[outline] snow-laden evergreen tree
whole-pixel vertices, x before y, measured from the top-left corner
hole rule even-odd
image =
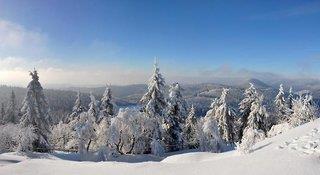
[[[86,108],[82,105],[81,100],[81,95],[80,91],[78,91],[76,100],[73,108],[68,120],[66,121],[69,122],[75,119],[78,119],[81,113],[86,111]]]
[[[289,92],[289,94],[287,98],[287,108],[291,114],[292,111],[293,105],[293,103],[294,97],[292,87],[290,87]]]
[[[161,141],[162,140],[153,138],[151,142],[151,152],[153,155],[158,156],[160,157],[164,155],[165,151],[165,150],[162,144],[161,145]]]
[[[88,111],[87,111],[89,115],[94,116],[95,120],[94,120],[95,122],[98,121],[98,117],[99,111],[98,105],[94,95],[91,93],[90,94],[90,98],[91,102],[89,103],[89,107]]]
[[[22,116],[21,115],[20,125],[23,127],[33,126],[35,134],[37,135],[37,139],[33,143],[33,151],[46,152],[50,150],[50,145],[48,141],[48,135],[50,134],[49,123],[50,119],[49,112],[49,106],[47,102],[46,98],[43,92],[43,89],[39,81],[39,77],[37,72],[35,69],[33,72],[29,72],[33,80],[28,84],[27,89],[27,93],[22,106],[21,112]]]
[[[5,111],[4,103],[1,103],[1,108],[0,115],[1,119],[0,124],[6,124],[7,122],[5,116],[6,118]]]
[[[251,106],[251,110],[247,120],[246,129],[251,128],[256,130],[261,131],[266,135],[267,131],[267,123],[269,115],[268,114],[265,107],[262,103],[263,101],[263,95],[260,95],[259,97],[254,100]]]
[[[11,93],[9,104],[7,108],[6,117],[5,117],[7,122],[16,123],[18,123],[18,114],[16,105],[15,94],[13,90]]]
[[[151,118],[164,118],[162,117],[166,115],[167,104],[164,93],[165,91],[165,81],[161,73],[160,72],[157,62],[154,64],[154,68],[152,76],[149,81],[147,93],[143,95],[142,99],[140,101],[143,105],[143,111]]]
[[[308,94],[301,96],[298,99],[294,99],[293,101],[293,105],[292,110],[293,112],[291,116],[290,117],[289,124],[290,122],[291,126],[295,127],[313,120],[317,117],[317,112],[315,103],[314,103],[312,95]]]
[[[245,90],[244,94],[244,98],[239,104],[239,108],[241,113],[240,117],[241,117],[239,130],[239,134],[238,139],[241,140],[243,135],[244,129],[246,128],[248,120],[248,118],[251,112],[251,107],[253,102],[257,100],[258,96],[258,94],[253,84],[251,82],[249,88]]]
[[[280,84],[279,91],[275,99],[276,113],[277,116],[274,122],[272,123],[280,123],[284,122],[288,120],[288,111],[285,99],[285,95],[284,91],[283,86],[284,85]]]
[[[186,115],[187,110],[186,103],[181,94],[181,88],[179,84],[178,83],[174,83],[170,88],[168,104],[168,114],[165,119],[164,124],[164,130],[165,130],[163,135],[164,139],[164,142],[167,146],[169,152],[172,151],[176,151],[182,148],[183,147],[182,130],[182,123],[184,123]]]
[[[184,140],[184,141],[186,145],[189,149],[197,148],[199,145],[198,141],[197,140],[197,119],[195,113],[195,109],[193,105],[192,105],[187,118],[185,122],[185,125],[183,130]]]
[[[108,87],[106,87],[106,89],[102,97],[100,107],[100,115],[99,120],[106,118],[109,123],[110,123],[111,118],[115,115],[115,110],[114,112],[115,104],[113,102],[112,97],[112,93],[110,88]]]
[[[220,152],[222,148],[222,141],[219,134],[218,125],[214,117],[213,117],[209,115],[209,116],[204,117],[202,121],[199,123],[202,123],[201,128],[198,132],[200,132],[198,134],[199,146],[200,150],[205,151],[216,152]]]
[[[200,121],[199,122],[200,127],[199,127],[197,135],[200,149],[203,151],[219,152],[221,148],[221,141],[222,141],[220,137],[218,124],[217,121],[216,112],[219,107],[220,103],[220,99],[218,98],[214,98],[210,106],[210,110],[208,110],[204,118]]]
[[[246,126],[244,130],[242,140],[241,138],[241,143],[237,145],[237,149],[241,152],[244,153],[250,153],[252,150],[253,145],[257,142],[264,139],[267,133],[267,126],[266,122],[268,117],[268,113],[266,112],[266,108],[262,105],[263,97],[263,95],[261,95],[253,101],[251,107],[251,111],[248,117]]]
[[[236,115],[235,111],[231,106],[227,104],[226,100],[227,94],[228,96],[229,89],[224,88],[222,92],[221,96],[219,99],[219,105],[215,112],[215,117],[217,121],[219,130],[220,136],[226,143],[230,143],[234,142],[235,134],[235,130],[234,121],[236,117]]]
[[[207,111],[206,116],[210,116],[214,118],[215,118],[216,111],[220,104],[219,98],[213,98],[213,99],[210,105],[210,109]]]
[[[178,83],[174,83],[170,88],[169,90],[169,94],[168,105],[169,115],[172,116],[176,117],[180,123],[183,123],[186,117],[187,113],[187,104],[181,93],[182,89]]]
[[[147,142],[151,142],[151,140],[152,136],[156,135],[156,139],[161,139],[162,137],[161,135],[162,129],[161,127],[166,117],[167,111],[167,102],[164,94],[165,90],[165,81],[161,74],[160,73],[159,68],[157,62],[155,62],[154,66],[154,70],[152,76],[149,81],[147,93],[143,95],[142,100],[141,98],[140,103],[143,105],[142,110],[145,114],[155,122],[154,128],[150,131],[145,131],[150,135],[146,138],[150,140]],[[149,150],[151,151],[151,149],[149,146]]]

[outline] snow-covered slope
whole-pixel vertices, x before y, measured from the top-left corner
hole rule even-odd
[[[320,174],[320,121],[319,119],[288,131],[283,134],[265,140],[256,144],[252,153],[247,155],[242,155],[235,151],[218,154],[210,153],[196,152],[170,156],[160,162],[152,161],[135,163],[113,162],[81,162],[64,160],[53,155],[43,156],[39,159],[26,159],[25,157],[17,156],[13,153],[8,153],[0,155],[0,175],[23,174],[28,174],[32,175],[39,174],[79,175],[84,174],[116,174],[120,175],[127,174],[148,174],[152,175],[177,174],[181,174],[185,175],[190,174],[214,174],[218,175],[223,174],[239,174],[252,175],[263,174],[268,175],[272,174],[279,175],[316,175]]]

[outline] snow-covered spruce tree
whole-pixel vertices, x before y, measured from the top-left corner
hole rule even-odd
[[[21,114],[22,114],[20,122],[21,127],[33,126],[35,134],[37,135],[37,139],[33,143],[32,151],[46,152],[50,150],[50,145],[48,141],[48,135],[50,134],[49,123],[50,119],[49,112],[49,106],[47,102],[46,98],[43,92],[43,89],[40,83],[38,74],[36,70],[32,71],[34,72],[30,72],[31,78],[32,76],[32,81],[28,84],[27,89],[27,93],[22,105]]]
[[[153,120],[155,124],[153,125],[155,126],[152,130],[148,131],[145,132],[147,132],[149,136],[148,136],[146,141],[147,143],[151,143],[151,139],[154,134],[158,137],[154,139],[160,139],[162,138],[161,133],[161,129],[160,127],[164,121],[164,119],[167,113],[167,104],[164,93],[165,91],[165,81],[161,74],[160,73],[159,68],[157,62],[154,65],[154,70],[152,76],[149,81],[147,93],[143,95],[142,100],[141,98],[140,103],[143,105],[142,110],[149,118]],[[147,145],[146,152],[150,152],[152,150],[151,149],[150,145]]]
[[[225,141],[227,143],[233,143],[235,140],[235,126],[234,121],[236,117],[236,115],[235,111],[231,106],[227,104],[226,100],[227,94],[228,96],[229,89],[224,88],[222,92],[221,96],[219,99],[219,105],[215,112],[215,117],[217,121],[218,125],[218,127],[221,139]]]
[[[18,123],[18,114],[16,105],[15,94],[13,90],[11,93],[11,94],[9,103],[6,114],[6,118],[5,116],[7,122],[16,123]]]
[[[276,114],[277,115],[275,120],[277,120],[273,122],[276,123],[282,123],[287,121],[288,119],[288,111],[285,99],[285,95],[284,91],[283,86],[284,85],[280,84],[279,91],[275,99]]]
[[[257,98],[256,98],[251,107],[251,111],[248,117],[246,128],[252,128],[257,130],[261,130],[265,135],[267,132],[267,120],[269,116],[266,110],[265,105],[264,107],[262,103],[263,101],[263,95],[261,95]]]
[[[115,115],[115,110],[114,112],[115,104],[113,102],[112,97],[112,93],[110,88],[108,87],[106,87],[106,89],[102,97],[100,107],[100,114],[99,121],[105,118],[106,118],[109,123],[110,123],[111,118]]]
[[[192,105],[189,113],[187,118],[185,122],[185,125],[183,129],[183,133],[184,141],[186,145],[189,149],[197,148],[199,145],[198,141],[197,140],[197,119],[195,113],[195,109],[193,105]]]
[[[169,115],[176,117],[180,123],[183,123],[186,117],[187,113],[187,104],[181,93],[182,89],[178,83],[174,83],[170,88],[169,93],[168,105]]]
[[[176,151],[182,148],[183,147],[182,130],[182,123],[184,123],[186,115],[187,110],[186,103],[181,94],[181,88],[179,84],[178,83],[174,83],[170,88],[168,104],[168,114],[165,119],[164,124],[164,132],[163,136],[164,138],[164,142],[167,146],[168,151]]]
[[[267,133],[267,127],[266,123],[268,116],[266,109],[262,104],[263,99],[263,95],[261,95],[252,102],[251,109],[251,111],[248,117],[246,128],[244,129],[244,133],[240,144],[237,145],[238,150],[243,153],[248,153],[252,151],[252,148],[254,144],[260,140],[264,139]]]
[[[293,128],[294,127],[295,127],[313,120],[317,117],[316,116],[317,112],[315,104],[313,101],[313,99],[312,95],[308,94],[307,95],[301,96],[297,99],[294,99],[293,101],[293,105],[292,110],[293,112],[291,116],[290,117],[289,122]]]
[[[92,116],[94,116],[95,120],[94,120],[95,122],[98,121],[99,108],[98,107],[97,102],[93,94],[90,92],[90,96],[91,102],[89,104],[88,114]]]
[[[218,125],[214,117],[210,116],[206,116],[200,121],[201,127],[197,134],[199,142],[199,146],[200,150],[205,151],[216,152],[220,152],[222,148],[222,141],[220,137],[218,129]]]
[[[78,91],[76,100],[73,108],[68,120],[66,121],[69,122],[75,119],[79,118],[79,117],[81,113],[86,111],[86,108],[82,105],[81,100],[81,95],[80,91]]]
[[[4,107],[5,109],[4,104],[4,103],[1,103],[1,108],[0,115],[1,119],[0,124],[6,124],[7,122],[5,116],[6,118],[5,111]]]
[[[159,156],[160,157],[164,155],[165,151],[165,150],[162,144],[161,145],[161,140],[159,139],[152,138],[151,145],[151,153],[156,156]]]
[[[161,74],[160,73],[159,68],[157,63],[155,63],[154,66],[154,70],[152,76],[149,81],[148,88],[148,93],[144,94],[140,102],[144,105],[142,110],[151,118],[164,118],[162,117],[166,115],[167,104],[164,93],[165,91],[165,81]]]
[[[251,112],[251,107],[253,102],[258,98],[258,94],[253,84],[251,82],[249,88],[245,90],[244,94],[244,98],[239,104],[239,108],[241,113],[240,116],[241,117],[240,121],[239,134],[238,139],[241,140],[242,140],[243,133],[245,128],[246,128],[248,120],[248,118]]]
[[[287,108],[291,114],[292,111],[293,105],[293,103],[294,97],[292,87],[290,87],[289,92],[289,94],[287,98],[287,101],[286,106],[287,104]]]
[[[213,99],[210,105],[210,109],[207,111],[206,116],[210,116],[214,118],[215,118],[216,111],[220,104],[219,98],[213,98]]]
[[[77,122],[75,126],[76,136],[78,151],[82,160],[86,160],[85,155],[89,152],[91,143],[96,139],[95,127],[95,117],[86,112],[84,112],[80,114],[80,118]]]

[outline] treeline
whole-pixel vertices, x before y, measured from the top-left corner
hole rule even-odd
[[[227,101],[229,89],[224,88],[219,98],[213,99],[209,110],[204,117],[196,117],[194,105],[187,103],[181,93],[182,89],[178,83],[171,84],[168,96],[165,90],[166,82],[155,63],[153,73],[149,81],[148,89],[140,101],[140,106],[136,107],[118,109],[114,103],[111,89],[107,87],[101,99],[96,101],[94,94],[90,94],[90,102],[88,107],[84,106],[81,100],[81,93],[78,92],[72,113],[64,117],[57,125],[53,125],[49,113],[49,106],[40,83],[37,71],[30,72],[32,79],[28,86],[27,93],[19,112],[21,117],[18,122],[12,116],[16,116],[17,111],[13,110],[14,115],[8,115],[2,121],[2,126],[0,138],[4,140],[13,140],[9,142],[5,142],[0,147],[1,151],[38,151],[45,152],[55,150],[71,150],[79,152],[85,160],[92,153],[97,153],[100,160],[106,160],[113,156],[121,154],[147,154],[151,153],[161,157],[164,153],[186,149],[199,149],[203,151],[222,152],[231,148],[236,148],[245,153],[250,152],[253,145],[266,137],[275,135],[312,120],[317,117],[317,108],[310,93],[295,95],[290,88],[289,96],[285,96],[282,84],[274,102],[276,106],[276,115],[269,115],[263,102],[264,96],[257,91],[252,83],[244,92],[242,100],[239,105],[239,109],[234,109]],[[10,105],[14,106],[14,96],[12,92]]]

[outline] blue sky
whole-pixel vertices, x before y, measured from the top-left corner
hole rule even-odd
[[[320,57],[320,1],[297,0],[243,1],[202,0],[198,1],[149,0],[112,0],[96,1],[68,0],[64,1],[52,0],[35,0],[31,1],[7,0],[0,0],[0,70],[0,77],[4,83],[24,83],[25,76],[22,76],[23,71],[35,67],[42,69],[47,83],[71,83],[80,84],[81,80],[76,80],[73,76],[91,73],[98,75],[88,83],[97,84],[109,81],[116,84],[142,83],[148,77],[155,56],[159,58],[162,70],[168,74],[169,79],[192,77],[202,76],[204,72],[210,72],[214,75],[235,76],[240,69],[256,72],[270,72],[290,76],[298,76],[303,75],[315,77],[319,75]],[[18,78],[11,79],[8,74],[19,71]]]

